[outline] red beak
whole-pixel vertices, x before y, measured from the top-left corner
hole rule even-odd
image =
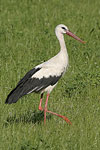
[[[84,44],[87,42],[83,41],[78,37],[70,31],[69,30],[65,33],[68,35],[79,41]]]

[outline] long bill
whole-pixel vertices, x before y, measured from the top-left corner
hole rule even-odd
[[[79,41],[84,44],[87,42],[83,41],[78,37],[70,31],[69,30],[65,33],[68,35]]]

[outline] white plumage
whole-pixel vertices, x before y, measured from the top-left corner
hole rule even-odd
[[[58,81],[65,72],[68,66],[68,56],[67,49],[65,43],[63,34],[67,34],[70,36],[71,36],[77,40],[78,40],[83,43],[85,42],[83,41],[71,32],[69,30],[65,25],[61,24],[57,26],[55,30],[56,35],[59,41],[60,45],[61,48],[59,53],[55,56],[47,61],[37,66],[28,72],[18,83],[15,89],[12,90],[8,96],[5,102],[5,103],[12,104],[10,103],[15,103],[19,100],[18,99],[27,94],[34,92],[39,93],[37,92],[41,92],[41,97],[39,106],[39,110],[43,110],[42,106],[41,105],[44,91],[45,92],[47,92],[47,97],[44,110],[44,124],[46,121],[46,112],[48,112],[58,116],[62,118],[67,122],[71,124],[71,122],[66,117],[55,113],[47,110],[47,108],[48,98],[50,93],[57,84]]]
[[[36,68],[40,67],[42,69],[40,70],[33,75],[32,78],[40,78],[38,79],[44,78],[42,77],[49,78],[51,75],[52,77],[55,76],[57,77],[60,76],[65,73],[66,69],[68,65],[68,55],[66,47],[64,40],[63,34],[61,34],[66,32],[60,27],[66,27],[64,28],[69,29],[64,25],[61,24],[57,26],[55,30],[56,35],[60,43],[61,49],[59,53],[55,56],[47,61],[35,67]],[[56,84],[52,86],[51,85],[42,91],[46,91],[44,92],[50,93],[52,90],[56,85]]]

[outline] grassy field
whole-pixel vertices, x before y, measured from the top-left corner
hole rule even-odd
[[[1,0],[0,3],[0,150],[100,150],[100,0],[62,0]],[[42,63],[58,53],[60,48],[54,32],[55,26],[62,23],[67,25],[71,31],[87,42],[85,45],[67,36],[65,36],[66,45],[68,49],[69,59],[69,67],[67,72],[63,78],[59,82],[57,86],[52,92],[49,100],[48,109],[63,115],[67,116],[72,123],[71,127],[64,121],[61,118],[48,114],[46,125],[45,127],[43,123],[43,113],[38,111],[38,107],[40,96],[34,93],[24,97],[15,104],[9,105],[5,105],[5,100],[10,91],[15,87],[17,83],[24,75],[28,71],[38,64]],[[44,105],[46,96],[45,94],[43,105]]]

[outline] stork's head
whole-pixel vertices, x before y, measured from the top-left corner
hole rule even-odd
[[[63,34],[67,32],[69,30],[68,27],[62,24],[58,25],[57,24],[55,31],[58,32],[62,33]]]
[[[62,24],[58,25],[57,25],[55,29],[56,35],[59,34],[66,34],[81,42],[82,43],[86,43],[83,41],[69,30],[68,27]]]

